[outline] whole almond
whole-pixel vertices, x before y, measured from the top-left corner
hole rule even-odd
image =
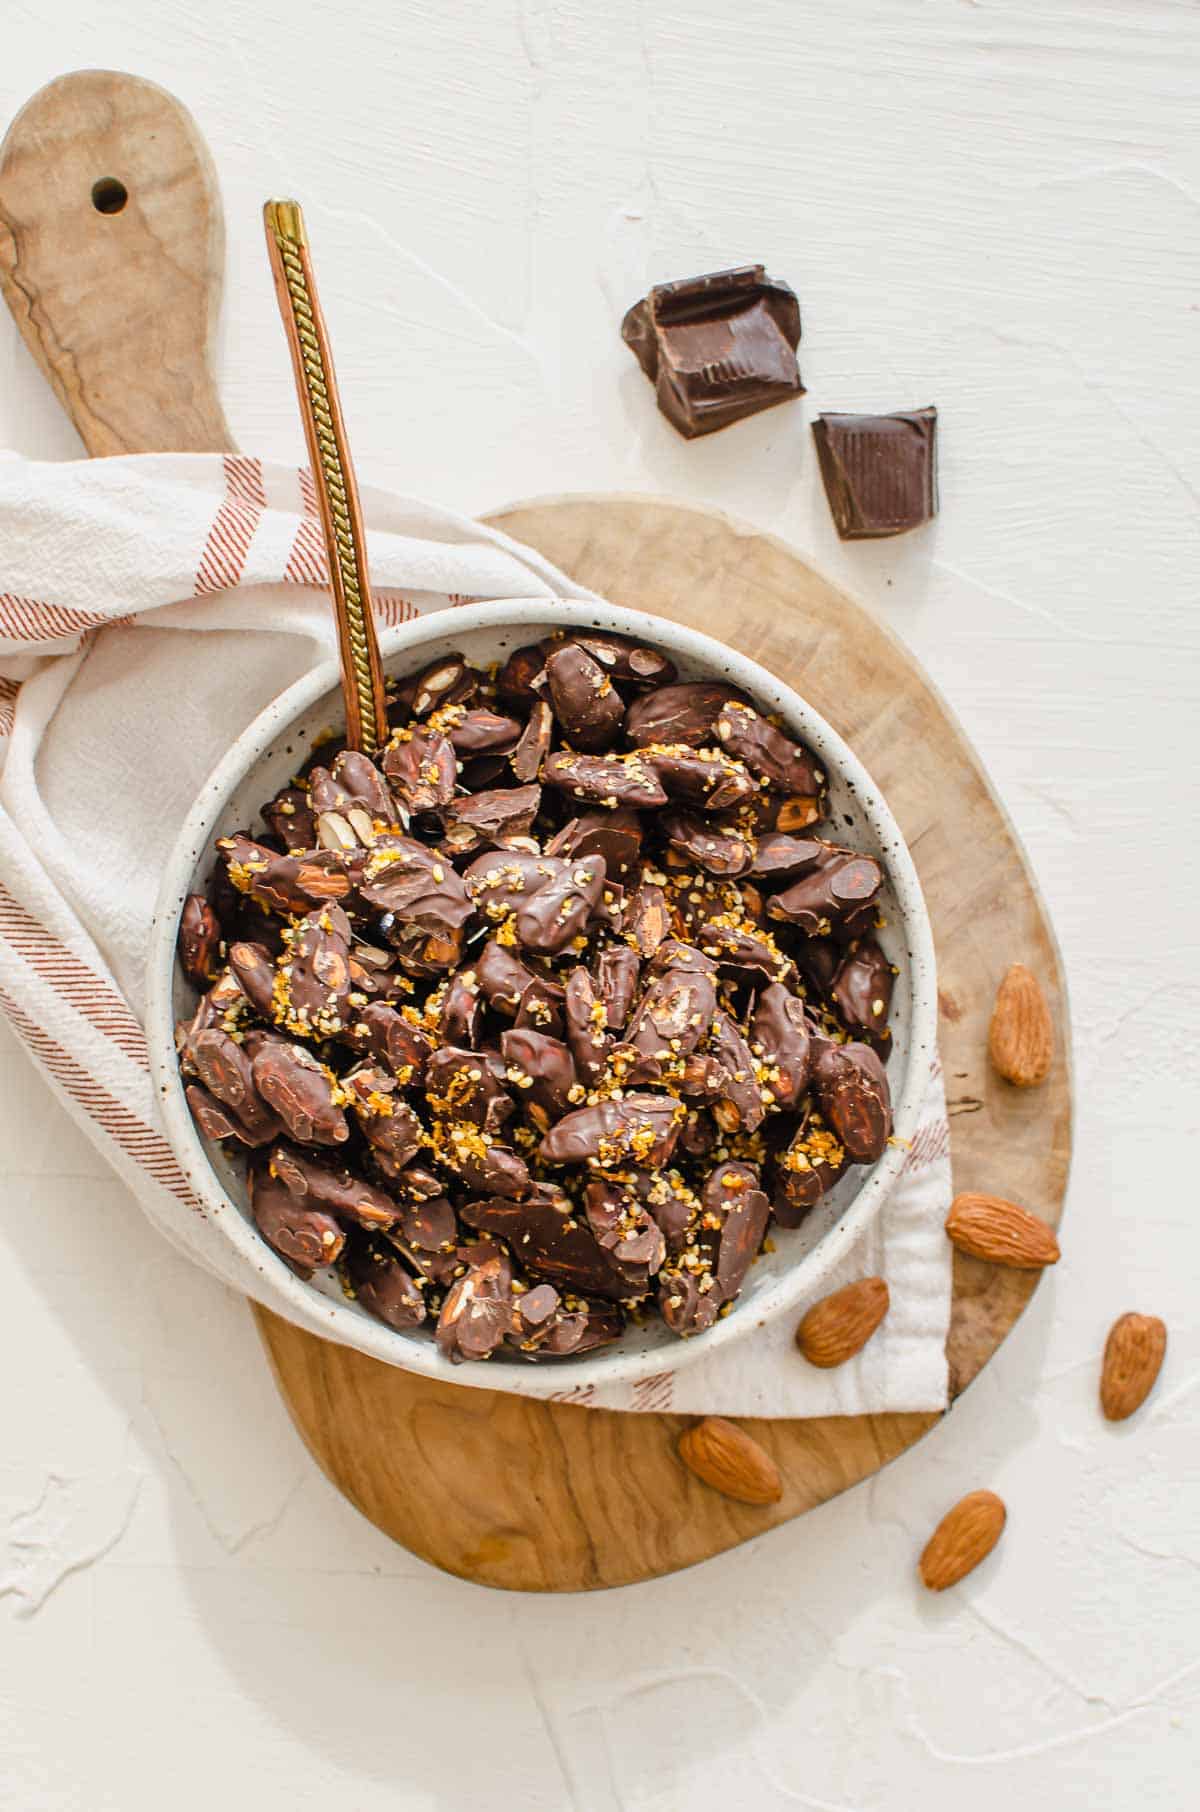
[[[1100,1400],[1104,1416],[1111,1421],[1121,1421],[1133,1414],[1145,1400],[1156,1382],[1165,1356],[1167,1333],[1164,1321],[1156,1317],[1130,1312],[1119,1317],[1109,1332],[1104,1351],[1100,1384]]]
[[[930,1591],[942,1591],[955,1584],[976,1568],[995,1546],[1005,1526],[1007,1511],[1002,1500],[990,1490],[977,1490],[966,1495],[943,1517],[921,1555],[919,1565],[921,1580]]]
[[[945,1225],[946,1234],[959,1249],[977,1258],[1019,1269],[1039,1269],[1058,1262],[1060,1250],[1054,1231],[1047,1223],[1029,1211],[1002,1198],[980,1193],[964,1193],[954,1198]]]
[[[1023,964],[1014,964],[1009,969],[998,990],[989,1029],[989,1051],[993,1065],[1000,1075],[1017,1087],[1033,1087],[1043,1083],[1049,1071],[1053,1055],[1053,1028],[1049,1008],[1039,982]]]
[[[879,1277],[868,1277],[851,1283],[815,1303],[805,1314],[796,1331],[796,1344],[809,1363],[824,1370],[843,1364],[859,1352],[876,1331],[888,1311],[889,1293],[886,1281]]]
[[[678,1452],[685,1465],[705,1483],[722,1494],[748,1504],[761,1505],[777,1502],[782,1498],[782,1482],[775,1462],[762,1446],[735,1424],[721,1417],[709,1417],[687,1429],[679,1439]]]

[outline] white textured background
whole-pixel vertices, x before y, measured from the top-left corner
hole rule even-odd
[[[454,1812],[502,1801],[538,1812],[730,1812],[1182,1808],[1200,1763],[1200,1332],[1197,1325],[1197,805],[1200,168],[1200,9],[1185,0],[561,0],[208,1],[8,0],[0,65],[0,118],[63,69],[98,63],[157,77],[191,105],[215,153],[230,226],[221,374],[233,431],[246,449],[296,459],[301,443],[258,221],[268,193],[304,198],[359,462],[369,476],[471,511],[557,488],[658,490],[724,506],[789,538],[908,637],[967,723],[1025,837],[1059,929],[1074,992],[1079,1120],[1063,1262],[996,1361],[939,1431],[867,1487],[700,1571],[609,1595],[555,1602],[499,1596],[443,1578],[385,1542],[314,1473],[277,1402],[241,1304],[167,1253],[0,1032],[4,1375],[0,1479],[0,1794],[6,1812],[205,1812],[215,1801],[270,1812]],[[801,293],[808,399],[689,446],[662,421],[616,329],[646,283],[758,257]],[[807,421],[818,410],[917,406],[942,409],[942,518],[901,542],[840,547],[820,492]],[[1003,1547],[965,1587],[939,1601],[921,1595],[912,1568],[927,1529],[959,1492],[987,1483],[1011,1506]],[[1134,1423],[1109,1429],[1094,1406],[1098,1355],[1109,1321],[1130,1306],[1163,1314],[1172,1340],[1157,1398]],[[0,442],[51,459],[78,449],[5,316],[0,319]]]

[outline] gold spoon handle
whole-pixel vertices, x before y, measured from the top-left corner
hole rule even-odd
[[[382,671],[372,612],[365,539],[358,495],[338,394],[327,332],[317,296],[301,207],[293,200],[271,200],[264,205],[264,223],[277,296],[289,344],[327,553],[338,633],[349,746],[373,755],[387,736],[387,715]]]

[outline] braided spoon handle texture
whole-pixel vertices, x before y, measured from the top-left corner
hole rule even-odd
[[[327,333],[316,292],[302,211],[295,201],[272,200],[264,206],[264,224],[279,304],[289,343],[327,551],[338,631],[349,746],[373,755],[388,734],[383,679],[373,619],[364,530]]]

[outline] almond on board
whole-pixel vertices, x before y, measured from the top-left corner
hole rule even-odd
[[[1060,1251],[1054,1231],[1047,1223],[1029,1211],[1003,1198],[982,1193],[968,1192],[956,1196],[944,1224],[947,1235],[960,1250],[980,1259],[1020,1269],[1040,1269],[1059,1261]]]
[[[722,1494],[747,1504],[760,1505],[778,1502],[782,1496],[782,1482],[775,1462],[762,1446],[735,1424],[722,1417],[709,1417],[685,1430],[678,1443],[679,1456],[687,1467],[705,1483]]]
[[[1017,1087],[1036,1087],[1046,1079],[1053,1057],[1053,1027],[1048,1005],[1040,985],[1028,968],[1020,963],[1009,968],[998,989],[989,1030],[989,1052],[994,1067],[1001,1076]]]

